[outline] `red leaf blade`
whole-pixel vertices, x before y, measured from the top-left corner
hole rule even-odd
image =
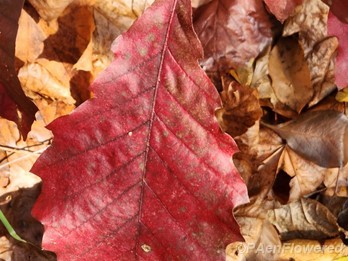
[[[347,76],[348,68],[348,61],[347,63],[348,55],[348,51],[346,47],[348,42],[348,24],[344,23],[340,20],[330,11],[328,19],[328,35],[335,36],[338,38],[339,44],[337,51],[336,63],[335,68],[335,82],[339,90],[348,87],[348,80]]]
[[[70,115],[54,122],[50,127],[56,135],[53,144],[41,157],[31,170],[41,176],[44,181],[42,194],[32,212],[46,225],[43,246],[57,252],[59,260],[162,260],[166,259],[181,260],[193,259],[200,260],[219,260],[224,258],[224,249],[228,243],[241,238],[238,226],[232,215],[232,208],[247,201],[246,187],[231,162],[231,156],[237,148],[231,139],[220,131],[214,116],[214,109],[219,106],[219,97],[214,87],[199,67],[197,61],[201,54],[201,46],[192,28],[190,0],[160,0],[147,10],[131,29],[116,40],[114,45],[115,59],[109,68],[101,74],[92,86],[96,98],[86,102]]]

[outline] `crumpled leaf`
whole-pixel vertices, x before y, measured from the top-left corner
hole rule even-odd
[[[35,114],[37,110],[36,106],[26,97],[22,89],[19,81],[17,77],[14,65],[15,61],[15,43],[18,27],[18,21],[24,0],[17,0],[15,1],[6,1],[0,4],[0,22],[1,26],[0,31],[0,70],[1,74],[0,81],[0,115],[12,121],[16,122],[24,138],[26,138],[28,132],[30,131],[31,125],[35,118]],[[21,115],[17,114],[17,107],[20,111]]]
[[[328,209],[317,201],[307,198],[305,199],[300,199],[299,201],[293,202],[276,209],[268,211],[268,220],[274,225],[275,225],[280,234],[282,240],[288,240],[298,238],[314,239],[318,240],[336,236],[338,233],[338,226],[336,222],[336,219]]]
[[[256,121],[260,119],[262,115],[262,111],[260,105],[258,101],[258,95],[257,90],[249,87],[238,84],[237,82],[227,78],[224,78],[223,85],[223,90],[221,94],[221,98],[223,102],[223,107],[216,111],[216,115],[219,121],[221,127],[223,131],[229,133],[233,137],[238,136],[246,132],[248,128],[254,125]]]
[[[330,11],[328,21],[328,34],[334,36],[338,37],[339,45],[337,51],[336,65],[335,68],[335,82],[339,90],[343,88],[348,87],[347,72],[348,74],[348,61],[347,63],[348,55],[348,51],[346,47],[348,40],[348,24],[342,22],[334,15]],[[348,11],[348,9],[345,10]]]
[[[310,76],[310,72],[305,59],[303,51],[296,38],[286,37],[288,38],[281,38],[272,50],[270,54],[269,63],[269,73],[272,80],[272,87],[276,96],[281,102],[295,111],[300,113],[304,106],[309,102],[312,97],[313,93]]]
[[[299,37],[299,41],[303,49],[311,75],[311,77],[314,93],[312,100],[309,104],[310,107],[316,104],[335,89],[334,78],[334,56],[337,45],[337,40],[332,37],[330,38],[327,37],[327,26],[329,7],[321,1],[313,0],[305,0],[302,5],[298,6],[292,15],[287,20],[284,26],[283,36],[289,36],[298,33]]]
[[[297,6],[301,4],[302,4],[303,0],[264,0],[271,13],[275,15],[275,16],[279,21],[283,23],[294,11],[296,7]]]
[[[348,122],[347,116],[336,111],[327,110],[325,111],[312,111],[301,114],[297,119],[275,126],[264,124],[266,126],[270,128],[283,138],[290,147],[292,149],[302,157],[326,168],[342,167],[348,162],[348,134],[347,130]]]
[[[16,57],[25,63],[28,62],[34,62],[42,52],[44,48],[43,41],[47,38],[42,30],[30,15],[23,9],[20,16],[19,20],[19,24],[18,33],[16,39],[16,44],[15,53]]]
[[[115,59],[109,68],[99,76],[91,87],[95,97],[77,108],[71,115],[60,118],[49,126],[55,137],[52,145],[35,164],[32,171],[40,176],[44,181],[42,194],[33,210],[34,215],[40,219],[46,228],[43,240],[43,247],[56,251],[60,260],[133,260],[137,259],[152,260],[171,259],[224,260],[225,247],[228,243],[241,239],[238,226],[233,217],[232,208],[247,201],[246,187],[231,162],[231,156],[237,147],[229,137],[221,132],[214,116],[214,110],[219,104],[219,97],[214,87],[198,65],[197,59],[201,57],[202,48],[192,28],[190,0],[158,0],[133,25],[130,30],[118,38],[114,44]]]
[[[216,74],[227,72],[230,68],[235,68],[246,65],[249,61],[257,57],[262,50],[271,43],[272,37],[271,25],[270,20],[261,0],[238,0],[234,1],[226,0],[213,0],[213,1],[198,8],[194,14],[194,26],[198,36],[201,41],[204,48],[204,59],[201,60],[201,64],[206,71],[214,78],[220,79]]]
[[[325,168],[317,165],[310,161],[304,159],[299,156],[292,150],[287,146],[283,151],[281,158],[279,161],[278,170],[281,169],[285,171],[290,177],[292,177],[289,183],[290,189],[288,202],[295,201],[299,199],[304,196],[308,195],[317,189],[321,184],[325,184],[328,188],[337,184],[326,184],[327,177],[332,176],[337,176],[337,169],[329,168]]]

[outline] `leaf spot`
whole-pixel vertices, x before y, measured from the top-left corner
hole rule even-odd
[[[151,247],[149,245],[145,244],[144,243],[141,247],[144,252],[149,253],[151,251]]]

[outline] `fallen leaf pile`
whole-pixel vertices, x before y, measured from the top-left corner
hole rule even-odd
[[[345,104],[348,100],[348,38],[348,6],[345,1],[299,0],[112,0],[66,0],[62,1],[22,0],[0,1],[0,208],[19,236],[30,243],[18,242],[1,224],[0,255],[1,260],[321,260],[340,260],[348,257],[348,112]]]

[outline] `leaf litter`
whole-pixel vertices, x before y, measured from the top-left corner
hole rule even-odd
[[[232,234],[234,243],[225,241],[227,260],[270,260],[320,260],[325,257],[331,260],[348,255],[347,243],[347,197],[348,169],[346,165],[345,132],[347,122],[345,105],[346,97],[346,76],[345,47],[346,6],[339,1],[326,1],[330,4],[317,0],[291,1],[212,1],[193,1],[194,11],[193,19],[195,28],[204,48],[204,58],[199,62],[220,92],[222,107],[215,112],[222,130],[230,134],[237,143],[239,150],[232,158],[247,186],[250,202],[235,209],[234,214],[245,242],[237,241],[238,228]],[[44,132],[42,127],[60,116],[68,114],[90,97],[96,97],[87,89],[91,82],[112,62],[114,55],[109,49],[113,40],[130,26],[152,2],[143,0],[135,1],[45,1],[32,0],[25,4],[20,20],[16,48],[16,69],[25,94],[31,98],[39,109],[39,130],[30,132],[27,141],[22,141],[16,127],[5,120],[1,124],[3,167],[1,171],[1,183],[5,189],[2,195],[11,195],[11,204],[6,203],[4,210],[18,233],[41,247],[42,229],[30,216],[30,210],[37,196],[38,180],[28,172],[36,157],[36,153],[28,152],[28,160],[14,161],[24,155],[20,149],[42,152],[48,145],[52,134]],[[3,230],[4,259],[25,260],[31,254],[42,260],[56,259],[53,254],[15,242]],[[76,28],[69,29],[60,22],[73,14],[87,12],[89,17],[84,32]],[[320,247],[320,255],[315,251],[298,253],[288,249],[289,244],[293,247]],[[82,39],[67,45],[61,44],[59,36],[55,41],[46,40],[59,35]],[[145,243],[139,246],[143,253],[154,253],[151,244]],[[281,250],[270,253],[254,250],[267,247]],[[71,248],[55,249],[60,258],[63,249],[65,255],[69,255]],[[183,129],[178,135],[182,138],[197,131],[188,132]],[[200,115],[207,104],[202,104],[195,114]],[[23,220],[33,225],[31,230],[23,226]],[[95,231],[90,237],[97,238],[101,232]],[[33,181],[23,181],[24,176],[32,177]],[[337,247],[340,251],[326,251],[331,247]],[[77,15],[74,19],[82,19],[75,23],[86,22]],[[43,184],[51,183],[48,178],[44,178]],[[248,251],[240,252],[241,246],[245,246]],[[53,50],[62,50],[57,57]],[[23,202],[28,206],[20,212]],[[198,102],[190,95],[191,103]],[[132,131],[127,133],[131,137],[136,133]],[[142,76],[149,76],[142,70]],[[44,246],[47,241],[44,234]]]

